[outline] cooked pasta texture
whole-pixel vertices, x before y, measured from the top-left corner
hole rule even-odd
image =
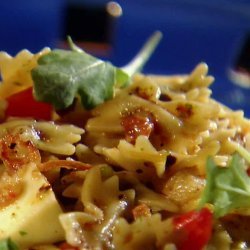
[[[21,249],[78,249],[82,250],[115,249],[123,250],[130,249],[189,249],[181,246],[177,234],[182,235],[175,223],[179,215],[187,214],[197,210],[200,199],[206,183],[206,163],[208,157],[212,157],[217,165],[225,168],[238,148],[250,151],[250,123],[242,111],[233,111],[213,99],[209,87],[215,79],[208,75],[208,66],[204,63],[198,64],[191,73],[186,75],[166,76],[136,74],[129,86],[116,90],[114,98],[90,110],[83,110],[77,98],[74,107],[63,112],[54,111],[53,121],[36,120],[31,117],[4,117],[7,97],[33,85],[30,70],[36,66],[38,57],[50,51],[46,49],[35,55],[27,51],[20,52],[15,58],[5,53],[0,53],[0,69],[2,76],[2,83],[0,87],[0,107],[1,113],[0,136],[1,180],[0,211],[11,205],[13,201],[18,199],[25,188],[20,172],[32,163],[36,165],[41,174],[46,178],[48,185],[47,189],[51,189],[61,209],[55,220],[60,220],[60,228],[63,232],[58,241],[58,234],[55,239],[19,242]],[[250,241],[249,235],[244,240],[228,231],[223,220],[215,220],[212,235],[204,249],[229,249],[242,241],[246,242]],[[17,197],[8,198],[6,187],[16,190]],[[55,222],[40,220],[39,224]],[[246,232],[250,226],[245,226]]]

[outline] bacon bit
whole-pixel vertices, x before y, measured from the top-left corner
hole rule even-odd
[[[135,143],[136,138],[141,135],[145,135],[145,136],[149,137],[154,128],[154,121],[153,123],[151,116],[150,118],[150,114],[130,114],[121,118],[121,124],[123,127],[125,131],[125,136],[126,140],[132,143]]]
[[[75,246],[73,246],[67,243],[68,242],[64,242],[60,244],[59,247],[60,250],[79,250],[79,248]]]
[[[96,224],[97,223],[90,222],[88,223],[84,223],[83,227],[84,229],[85,230],[89,230],[87,231],[93,230],[93,229]]]
[[[51,189],[51,185],[47,183],[43,185],[39,188],[39,192],[42,193],[46,192]]]
[[[246,171],[248,176],[250,177],[250,166]]]
[[[21,140],[20,135],[15,135],[7,134],[1,139],[0,140],[0,157],[7,168],[7,171],[11,172],[16,171],[22,167],[22,166],[27,164],[31,162],[36,162],[34,163],[39,164],[41,161],[41,157],[39,151],[33,144],[31,141],[25,141]]]
[[[142,89],[138,87],[136,87],[134,91],[135,91],[135,94],[144,99],[149,100],[151,96],[145,89]]]
[[[138,218],[143,217],[147,217],[151,216],[151,212],[149,207],[145,204],[141,204],[139,205],[134,208],[133,207],[132,213],[135,220]]]
[[[75,170],[87,170],[91,168],[92,166],[89,164],[78,161],[64,160],[50,160],[52,161],[48,161],[41,164],[39,166],[40,171],[45,172],[51,170],[51,169],[62,168],[70,169]]]
[[[178,111],[179,115],[179,117],[184,118],[182,119],[187,119],[191,117],[192,114],[193,116],[193,106],[191,104],[185,103],[187,104],[179,104],[176,109]]]

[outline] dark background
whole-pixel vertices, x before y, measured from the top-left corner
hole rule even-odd
[[[145,73],[165,74],[188,73],[201,61],[205,62],[209,65],[210,73],[215,76],[216,80],[212,86],[213,97],[234,109],[243,109],[246,115],[250,118],[250,89],[239,86],[238,81],[232,78],[230,72],[243,72],[248,80],[246,72],[249,68],[250,60],[249,38],[250,30],[250,0],[125,0],[116,0],[117,5],[122,9],[122,15],[115,16],[107,10],[107,5],[112,1],[98,0],[28,0],[24,1],[16,0],[10,0],[0,2],[0,49],[14,55],[24,47],[35,53],[47,46],[52,47],[68,47],[65,41],[66,35],[71,35],[74,41],[86,50],[119,66],[126,64],[135,54],[148,37],[156,30],[162,31],[163,38],[159,46],[149,62],[144,69]]]

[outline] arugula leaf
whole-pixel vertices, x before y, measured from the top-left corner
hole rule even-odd
[[[215,217],[220,217],[225,215],[231,212],[235,209],[250,207],[250,179],[247,174],[242,159],[238,154],[234,154],[228,166],[226,167],[220,167],[215,164],[212,158],[208,158],[207,165],[207,183],[200,201],[199,207],[203,207],[206,203],[210,203],[214,205],[214,211]]]
[[[86,53],[79,53],[74,51],[58,50],[54,50],[38,59],[39,66],[32,71],[32,77],[34,81],[34,86],[35,96],[37,100],[51,103],[57,109],[62,109],[71,105],[77,93],[81,96],[81,100],[84,107],[88,108],[92,108],[105,101],[113,97],[113,89],[115,78],[115,68],[109,63],[95,58]]]
[[[74,44],[69,36],[68,40],[72,51],[56,49],[39,58],[37,67],[33,69],[31,73],[34,84],[34,95],[37,100],[50,103],[57,109],[62,109],[66,108],[72,104],[74,99],[78,94],[81,98],[82,105],[87,109],[90,109],[112,98],[114,94],[114,88],[118,86],[120,88],[126,86],[130,80],[130,78],[137,70],[141,69],[156,47],[159,42],[161,37],[161,33],[157,31],[149,40],[131,63],[123,69],[115,67],[111,63],[103,61],[88,54]]]
[[[0,241],[0,250],[19,250],[18,246],[9,238],[1,240]]]

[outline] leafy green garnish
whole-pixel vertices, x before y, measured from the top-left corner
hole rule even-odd
[[[82,103],[85,108],[90,109],[100,104],[109,99],[113,98],[115,87],[123,87],[130,81],[130,77],[137,71],[142,68],[153,52],[159,42],[162,34],[157,31],[148,41],[132,62],[124,68],[118,68],[109,63],[94,57],[88,54],[74,44],[69,37],[68,40],[72,51],[56,49],[40,57],[38,61],[38,66],[31,71],[32,77],[34,84],[34,95],[37,100],[50,103],[57,109],[62,109],[66,108],[72,104],[75,97],[79,95]]]
[[[0,250],[19,250],[18,246],[9,238],[1,240],[0,241]]]
[[[214,205],[214,211],[215,217],[220,217],[225,215],[231,212],[235,209],[250,207],[250,179],[247,174],[242,159],[238,154],[234,154],[230,162],[227,167],[220,167],[215,164],[212,158],[208,158],[207,165],[207,182],[200,203],[200,207],[203,207],[206,203],[210,203]]]
[[[113,88],[115,80],[115,68],[109,63],[95,58],[86,53],[81,53],[74,51],[58,50],[54,50],[51,52],[43,56],[38,60],[39,66],[32,71],[32,77],[34,81],[34,89],[37,100],[51,103],[57,109],[63,109],[71,105],[76,95],[79,94],[83,105],[87,108],[92,108],[101,103],[113,97]]]

